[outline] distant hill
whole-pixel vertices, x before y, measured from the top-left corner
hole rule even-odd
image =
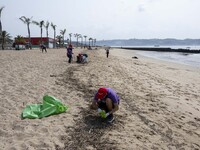
[[[166,38],[168,39],[127,39],[129,40],[122,39],[108,40],[104,40],[98,41],[97,40],[96,45],[102,46],[104,45],[111,46],[171,46],[186,45],[196,45],[194,46],[200,45],[200,39],[186,39],[182,40],[178,39]]]

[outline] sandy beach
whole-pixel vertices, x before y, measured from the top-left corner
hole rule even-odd
[[[82,51],[90,56],[88,64],[77,64],[74,57],[72,64],[68,64],[65,49],[48,49],[48,53],[42,53],[39,49],[31,50],[11,51],[13,50],[0,51],[0,98],[1,102],[0,107],[0,149],[11,150],[65,150],[76,149],[86,150],[103,150],[107,149],[120,150],[147,150],[149,149],[158,150],[162,149],[167,150],[200,150],[200,69],[148,58],[122,50],[112,49],[108,59],[104,49],[92,50],[74,49],[74,50],[75,56]],[[116,90],[121,99],[120,108],[115,115],[115,121],[111,124],[106,123],[96,112],[89,109],[91,102],[96,91],[100,87],[110,87]],[[60,100],[70,108],[64,113],[59,114],[40,119],[26,119],[22,120],[20,116],[26,105],[31,104],[41,103],[44,95],[52,95]],[[131,58],[135,56],[139,59]]]

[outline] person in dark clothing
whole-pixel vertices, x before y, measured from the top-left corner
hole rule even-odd
[[[72,59],[72,53],[73,55],[72,49],[73,49],[71,44],[70,44],[67,49],[67,57],[69,58],[68,63],[71,63]]]
[[[47,52],[46,47],[43,43],[41,46],[42,54],[45,49],[45,52]]]
[[[106,53],[108,59],[109,53],[109,48],[104,49],[106,50]]]
[[[88,61],[88,55],[86,54],[78,54],[77,59],[77,61],[75,62],[80,63],[87,63]]]
[[[82,62],[82,54],[79,53],[77,57],[77,61],[75,62],[80,63]]]

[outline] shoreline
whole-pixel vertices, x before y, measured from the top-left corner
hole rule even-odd
[[[112,46],[112,48],[121,49],[131,50],[144,51],[148,51],[163,52],[172,52],[187,53],[198,54],[200,53],[200,49],[190,49],[189,47],[187,48],[170,48],[170,46],[162,47],[156,46],[158,47],[144,46],[145,47],[139,46],[138,47],[136,46],[137,47],[132,46],[128,47],[130,46],[122,47],[124,46],[116,46],[118,47]]]
[[[149,51],[131,50],[127,50],[123,49],[125,50],[124,55],[129,54],[126,56],[130,57],[130,55],[139,55],[140,57],[144,57],[153,60],[157,60],[161,62],[163,61],[167,63],[174,63],[182,67],[182,66],[186,66],[194,68],[199,69],[200,65],[200,61],[196,57],[194,58],[190,58],[194,55],[199,55],[197,54],[190,53],[188,54],[182,54],[178,52],[163,52]],[[114,48],[113,50],[118,50]],[[121,50],[120,48],[119,50]]]
[[[188,53],[199,54],[200,52],[200,50],[196,49],[195,50],[193,49],[181,48],[173,49],[175,48],[165,47],[112,47],[115,48],[119,48],[129,50],[145,51],[150,51],[165,52],[173,52]]]

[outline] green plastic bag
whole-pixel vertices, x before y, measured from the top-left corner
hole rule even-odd
[[[105,110],[103,110],[100,112],[100,116],[105,119],[106,118],[106,114]]]
[[[68,107],[60,102],[61,101],[55,98],[56,97],[46,95],[46,96],[43,97],[43,103],[41,104],[35,104],[27,105],[25,109],[23,111],[21,115],[22,119],[28,118],[31,119],[41,118],[65,112],[68,108]]]

